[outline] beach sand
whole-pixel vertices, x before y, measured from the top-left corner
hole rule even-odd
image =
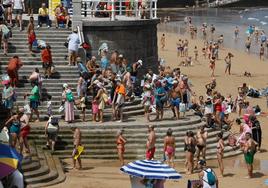
[[[220,49],[220,60],[216,62],[216,68],[217,90],[221,92],[224,95],[231,94],[235,97],[237,94],[237,87],[241,85],[244,82],[255,88],[260,88],[267,87],[267,80],[268,60],[260,61],[258,57],[254,55],[249,55],[242,51],[239,51],[235,49]],[[130,187],[129,177],[119,171],[120,165],[117,161],[87,160],[83,160],[84,171],[71,171],[66,173],[67,177],[66,181],[59,185],[53,186],[54,188],[59,187],[69,188],[73,187],[86,188],[126,188]],[[243,188],[263,188],[268,187],[264,182],[268,177],[268,154],[267,150],[268,146],[268,119],[266,116],[258,117],[261,123],[263,132],[263,146],[264,152],[255,154],[254,179],[245,179],[247,171],[244,162],[243,155],[224,159],[226,177],[219,179],[220,183],[220,188]],[[184,39],[188,38],[189,42],[189,54],[193,56],[193,49],[196,44],[199,50],[199,62],[194,64],[192,67],[180,67],[183,74],[188,75],[190,80],[197,95],[205,95],[205,89],[204,85],[211,80],[208,64],[208,60],[205,60],[202,56],[201,50],[203,46],[203,42],[200,40],[191,40],[186,36],[181,36],[169,33],[166,33],[166,47],[164,51],[159,50],[159,57],[166,59],[166,64],[173,68],[178,67],[178,63],[182,60],[177,58],[176,43],[179,38]],[[182,174],[183,178],[178,181],[167,181],[165,185],[166,188],[187,188],[187,179],[197,179],[198,174],[186,175],[183,172],[184,167],[183,163],[176,163],[176,169]],[[234,56],[232,66],[232,75],[224,75],[225,64],[223,59],[228,52],[234,53]],[[251,105],[259,104],[263,112],[267,112],[266,103],[266,98],[252,99],[248,98]],[[216,160],[207,161],[209,167],[212,167],[219,175],[218,165]],[[253,77],[249,78],[241,76],[246,71],[250,71]],[[238,127],[233,127],[233,131],[238,131]],[[233,119],[237,117],[237,114],[232,114]],[[64,160],[69,164],[71,164],[71,160]],[[159,39],[162,34],[163,33],[159,33]],[[160,42],[158,46],[160,47]]]

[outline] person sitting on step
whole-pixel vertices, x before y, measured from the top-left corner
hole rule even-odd
[[[70,17],[69,17],[67,9],[61,4],[63,3],[61,3],[56,7],[55,11],[56,23],[56,28],[60,27],[59,26],[59,24],[63,24],[66,23],[66,28],[69,28],[69,25]]]

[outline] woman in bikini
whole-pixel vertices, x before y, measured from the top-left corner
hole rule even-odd
[[[166,136],[164,139],[164,153],[168,158],[168,165],[172,167],[173,168],[174,168],[174,164],[175,148],[175,138],[176,137],[172,136],[172,132],[173,132],[171,128],[170,127],[167,131]]]
[[[196,144],[196,141],[194,137],[194,133],[191,131],[187,131],[186,134],[186,136],[184,140],[185,147],[184,150],[186,153],[186,164],[185,162],[186,170],[186,174],[191,174],[193,173],[194,161],[194,154],[196,150],[195,148]]]
[[[215,73],[214,75],[215,69],[215,64],[216,58],[215,57],[211,57],[210,60],[209,66],[211,70],[211,77],[215,77]]]
[[[21,128],[21,124],[20,120],[24,113],[20,111],[15,115],[13,115],[7,122],[6,120],[5,126],[8,127],[10,135],[11,135],[11,147],[15,148],[16,146],[17,140],[19,140],[20,132]]]
[[[221,173],[220,177],[223,177],[224,169],[223,161],[224,149],[223,133],[221,132],[219,133],[218,133],[217,137],[218,141],[217,146],[217,157],[220,170],[220,175]]]
[[[125,165],[124,164],[124,156],[125,148],[126,140],[123,136],[123,130],[119,130],[117,133],[117,137],[116,141],[117,147],[117,151],[119,159],[121,166]]]

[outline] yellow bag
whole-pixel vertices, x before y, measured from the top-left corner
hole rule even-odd
[[[104,94],[103,92],[102,97],[105,103],[107,103],[109,100],[108,96],[105,92]]]
[[[81,154],[84,150],[84,146],[78,146],[77,148],[77,152],[74,157],[75,160],[77,160],[77,159]]]

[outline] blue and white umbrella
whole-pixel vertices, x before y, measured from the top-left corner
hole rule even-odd
[[[160,162],[161,161],[147,160],[138,160],[134,162],[132,162],[122,167],[121,168],[120,170],[125,173],[129,174],[129,175],[145,179],[157,179],[161,180],[166,179],[180,179],[182,176],[174,169],[167,165]]]

